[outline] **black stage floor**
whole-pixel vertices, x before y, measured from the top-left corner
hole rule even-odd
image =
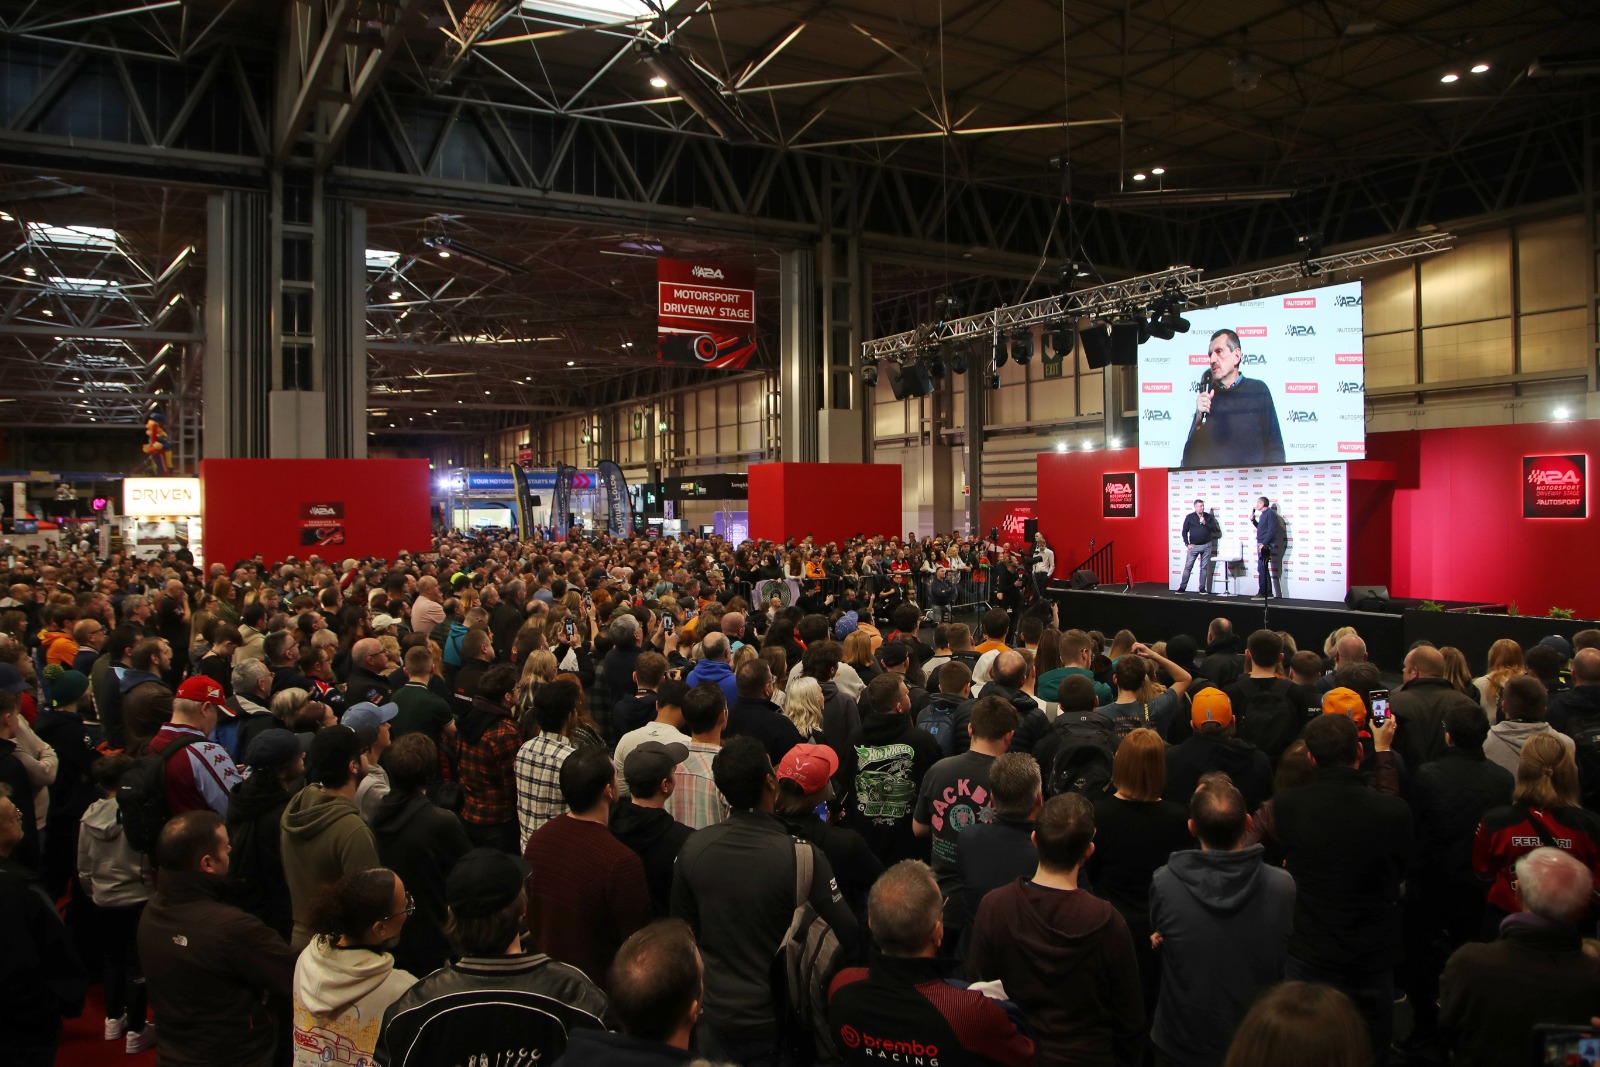
[[[1146,640],[1165,640],[1179,633],[1189,634],[1204,646],[1208,625],[1213,618],[1227,618],[1242,637],[1262,626],[1291,634],[1299,648],[1321,651],[1328,634],[1342,626],[1354,626],[1365,640],[1380,668],[1397,669],[1406,645],[1402,614],[1350,610],[1341,603],[1290,599],[1254,600],[1248,595],[1178,593],[1159,583],[1139,583],[1128,593],[1115,588],[1088,590],[1053,587],[1051,593],[1060,605],[1061,626],[1100,630],[1108,634],[1127,628]]]

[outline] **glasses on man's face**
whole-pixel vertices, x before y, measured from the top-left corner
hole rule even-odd
[[[403,914],[408,917],[413,916],[417,909],[416,903],[412,894],[408,892],[405,895],[405,907],[403,911],[394,913],[385,917],[385,919],[392,918]]]

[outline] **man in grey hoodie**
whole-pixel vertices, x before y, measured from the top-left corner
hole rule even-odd
[[[1576,750],[1573,739],[1554,730],[1546,720],[1548,697],[1546,686],[1530,674],[1508,679],[1501,691],[1501,706],[1506,717],[1491,728],[1482,750],[1486,757],[1515,775],[1523,746],[1530,737],[1544,733],[1554,734],[1570,754]]]
[[[1259,992],[1283,979],[1294,907],[1295,885],[1287,870],[1262,864],[1263,845],[1239,846],[1250,820],[1243,796],[1224,773],[1203,776],[1189,803],[1189,831],[1201,842],[1201,849],[1175,852],[1154,874],[1150,894],[1152,941],[1162,958],[1161,987],[1150,1040],[1172,1063],[1186,1067],[1221,1067],[1234,1031]]]

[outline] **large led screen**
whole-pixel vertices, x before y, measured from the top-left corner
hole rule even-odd
[[[1138,352],[1140,466],[1184,469],[1267,466],[1287,463],[1348,461],[1364,457],[1364,359],[1361,284],[1354,282],[1186,311],[1192,329],[1169,340],[1151,339]]]

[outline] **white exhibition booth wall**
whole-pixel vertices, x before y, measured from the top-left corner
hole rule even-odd
[[[1175,588],[1182,574],[1186,551],[1180,534],[1185,516],[1192,511],[1194,499],[1204,499],[1207,511],[1214,511],[1223,531],[1216,549],[1216,560],[1242,560],[1245,573],[1233,579],[1233,593],[1249,595],[1257,592],[1255,534],[1250,515],[1258,497],[1265,496],[1276,504],[1288,535],[1282,570],[1282,596],[1290,599],[1344,601],[1348,586],[1348,467],[1341,463],[1250,468],[1168,471],[1169,586]],[[1223,593],[1222,564],[1214,563],[1213,593]],[[1189,590],[1197,587],[1196,575],[1190,575]]]

